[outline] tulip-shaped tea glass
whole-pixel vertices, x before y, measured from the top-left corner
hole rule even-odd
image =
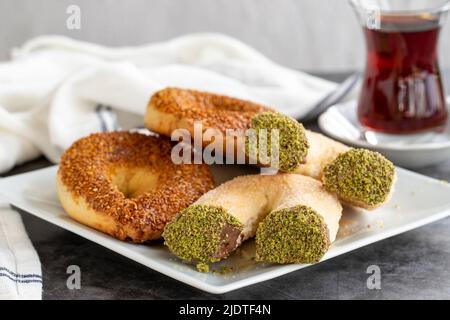
[[[450,1],[438,0],[349,0],[353,7],[362,26],[366,42],[367,54],[365,72],[358,104],[358,118],[362,125],[371,130],[395,134],[409,133],[442,127],[446,123],[447,113],[438,61],[437,46],[439,33],[450,5]]]

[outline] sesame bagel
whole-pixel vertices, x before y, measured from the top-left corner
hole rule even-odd
[[[213,180],[209,168],[205,165],[174,164],[171,160],[171,144],[169,140],[137,133],[121,132],[93,134],[77,141],[62,155],[57,177],[57,189],[60,202],[69,215],[77,221],[122,240],[128,240],[139,243],[160,237],[166,224],[180,211],[188,206],[213,187]]]
[[[277,175],[257,175],[241,176],[227,182],[203,195],[192,205],[182,211],[167,225],[163,235],[166,244],[173,253],[184,260],[195,261],[203,268],[205,263],[215,262],[225,258],[244,241],[256,235],[256,260],[280,263],[310,263],[319,261],[336,237],[342,211],[342,207],[336,196],[326,190],[318,180],[297,174],[279,174]]]
[[[256,164],[260,166],[271,166],[283,172],[289,172],[305,161],[308,145],[303,126],[294,119],[276,112],[268,107],[248,101],[211,93],[175,88],[166,88],[155,93],[149,101],[145,117],[145,126],[149,129],[162,135],[171,137],[175,130],[184,129],[188,131],[191,136],[195,135],[195,122],[201,122],[203,132],[209,129],[221,134],[224,150],[231,144],[235,150],[242,151],[248,159],[254,159]],[[271,157],[272,149],[270,145],[272,137],[270,134],[272,129],[277,129],[279,134],[278,139],[277,162],[266,163],[262,160],[260,142],[268,141],[267,151],[264,147],[267,156]],[[212,141],[204,134],[202,138],[203,148]],[[254,140],[245,135],[247,129],[253,129]],[[237,134],[230,135],[228,130],[232,130]],[[255,143],[248,143],[249,139]],[[245,139],[236,138],[240,136]]]

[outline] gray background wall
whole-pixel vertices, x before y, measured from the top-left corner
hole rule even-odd
[[[221,32],[235,37],[246,42],[276,61],[288,66],[309,71],[341,71],[352,70],[362,67],[364,59],[364,46],[360,28],[352,11],[346,0],[0,0],[0,60],[7,59],[11,48],[34,36],[46,34],[59,34],[111,46],[135,45],[164,40],[187,33],[208,31]],[[67,30],[66,25],[66,8],[71,4],[77,4],[81,9],[81,30]],[[441,36],[441,64],[446,67],[450,67],[450,23],[448,23]]]

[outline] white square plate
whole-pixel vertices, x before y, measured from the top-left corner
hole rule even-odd
[[[122,242],[78,223],[70,218],[60,205],[56,195],[55,182],[56,166],[48,168],[1,179],[0,180],[0,196],[15,206],[45,220],[75,233],[168,276],[207,292],[219,294],[273,278],[309,266],[307,265],[274,265],[257,263],[253,260],[254,252],[253,240],[247,243],[228,259],[214,265],[212,270],[221,270],[221,266],[233,267],[233,271],[229,273],[212,272],[207,274],[197,272],[193,266],[183,263],[169,252],[161,243],[142,245]],[[381,208],[370,212],[345,207],[338,238],[324,257],[323,261],[375,242],[443,218],[450,214],[450,187],[447,183],[426,177],[403,169],[398,169],[398,179],[395,192],[390,202]],[[217,182],[225,181],[239,174],[248,173],[250,169],[243,167],[221,166],[212,168]]]

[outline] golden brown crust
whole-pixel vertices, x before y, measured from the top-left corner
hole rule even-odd
[[[167,88],[155,93],[148,104],[145,116],[145,127],[161,135],[169,136],[174,140],[186,142],[186,138],[193,140],[197,147],[201,142],[203,147],[208,147],[213,143],[214,149],[222,144],[222,151],[226,150],[227,156],[233,151],[235,159],[242,158],[261,167],[272,165],[283,172],[290,172],[305,160],[308,147],[303,126],[294,119],[276,112],[265,106],[248,101],[211,93],[175,88]],[[272,161],[269,165],[264,159],[266,153],[269,157],[273,150],[271,140],[277,132],[278,148],[277,152],[279,156],[276,163]],[[259,145],[263,138],[268,144]],[[216,151],[215,156],[220,156]],[[248,139],[252,136],[256,139]]]
[[[182,164],[178,165],[173,163],[170,156],[172,147],[169,140],[135,133],[121,132],[94,134],[75,142],[62,156],[58,174],[58,178],[74,199],[83,199],[95,212],[113,218],[118,228],[112,235],[122,240],[129,238],[136,242],[141,242],[159,237],[165,225],[180,211],[192,203],[204,193],[213,188],[213,179],[209,168],[205,165]],[[133,170],[135,169],[146,170],[147,175],[155,175],[157,184],[155,188],[139,194],[135,197],[127,197],[113,182],[114,175],[121,170]],[[123,230],[134,229],[133,235]]]
[[[236,129],[249,129],[251,118],[258,113],[265,111],[273,111],[265,106],[248,101],[221,95],[198,91],[175,88],[166,88],[157,92],[152,96],[147,109],[153,109],[161,114],[175,116],[180,122],[187,123],[191,125],[196,121],[202,121],[204,129],[211,128],[217,129],[224,133],[227,128]],[[146,125],[149,129],[154,130],[156,126],[152,125],[153,117],[146,117]],[[183,127],[178,123],[172,130]]]

